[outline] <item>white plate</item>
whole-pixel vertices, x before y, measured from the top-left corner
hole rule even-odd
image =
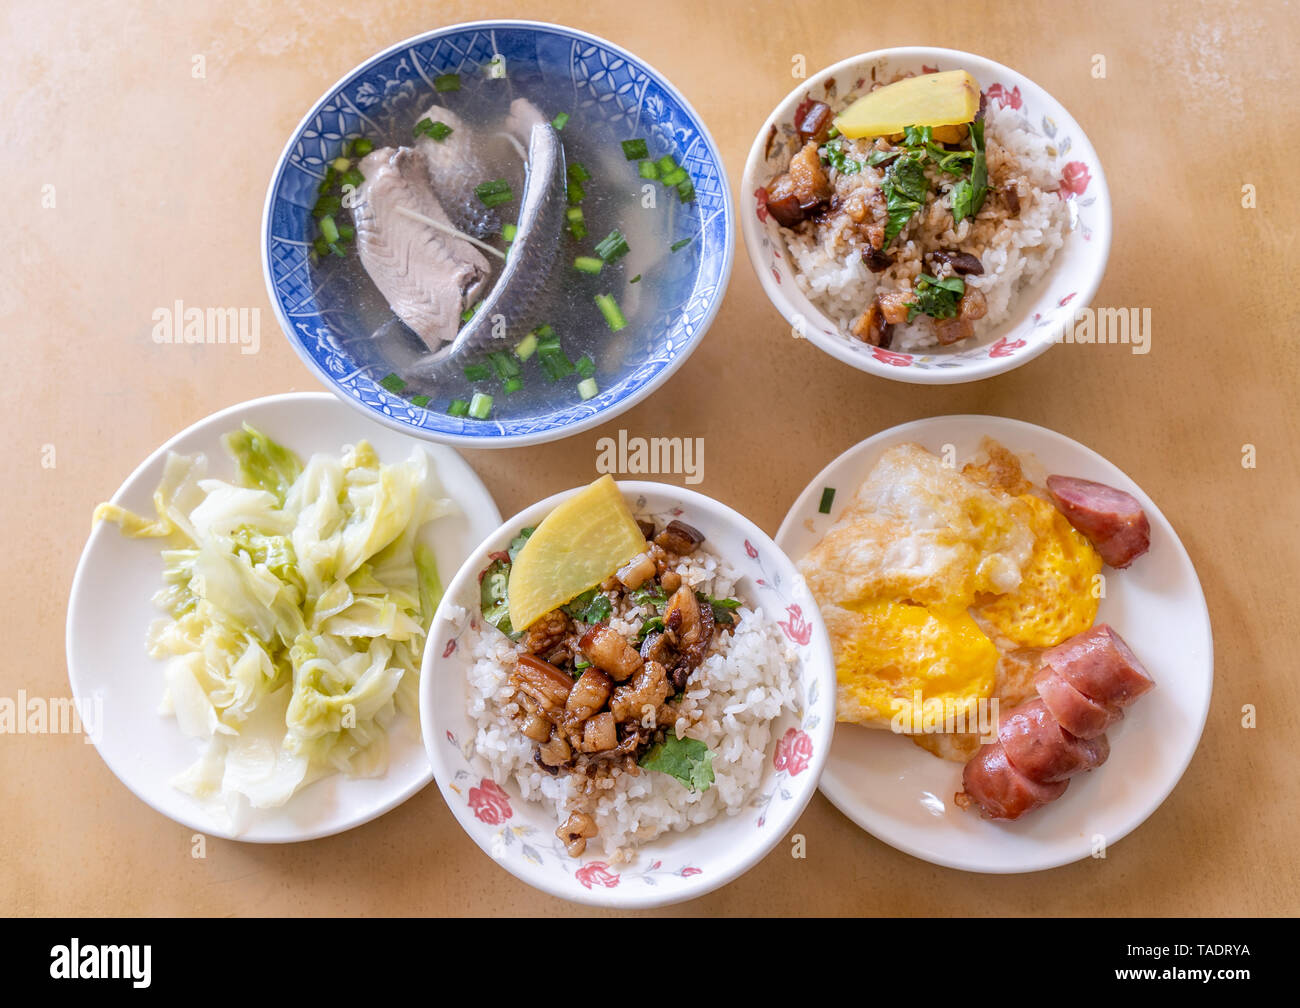
[[[987,821],[952,804],[960,788],[961,765],[939,759],[894,734],[849,724],[838,724],[820,790],[848,817],[882,841],[924,860],[963,870],[994,873],[1028,872],[1059,866],[1091,855],[1097,842],[1111,846],[1147,819],[1175,787],[1196,749],[1208,713],[1213,671],[1213,651],[1207,606],[1192,563],[1168,521],[1131,478],[1096,453],[1061,434],[1020,421],[988,416],[965,415],[931,418],[894,427],[856,445],[831,463],[803,492],[783,522],[776,542],[796,563],[825,534],[886,448],[911,441],[937,453],[952,444],[960,464],[975,453],[984,434],[1052,472],[1103,482],[1131,493],[1141,502],[1151,524],[1151,550],[1125,571],[1106,570],[1106,594],[1097,621],[1110,623],[1140,657],[1158,686],[1128,709],[1125,719],[1108,733],[1112,752],[1106,765],[1073,779],[1063,797],[1013,823]],[[830,515],[817,514],[824,487],[837,488]]]
[[[67,649],[71,687],[81,710],[102,703],[102,726],[91,736],[109,768],[128,788],[157,811],[203,834],[255,842],[297,842],[341,832],[382,815],[424,787],[433,778],[418,729],[409,718],[399,717],[390,736],[390,765],[383,777],[352,779],[335,774],[307,786],[280,809],[254,810],[248,828],[236,835],[197,800],[170,785],[173,776],[189,767],[201,754],[201,743],[182,734],[174,718],[158,713],[163,693],[163,664],[148,657],[145,645],[146,628],[161,615],[150,600],[161,584],[162,563],[156,541],[127,539],[113,524],[101,523],[93,529],[78,566],[69,603]],[[316,451],[338,452],[342,445],[368,439],[385,462],[401,461],[418,445],[429,453],[446,494],[455,500],[464,514],[439,519],[429,529],[444,584],[485,536],[500,524],[500,513],[477,475],[453,449],[419,442],[367,420],[326,392],[270,396],[227,408],[182,431],[153,452],[112,497],[113,502],[144,514],[153,514],[152,498],[169,452],[207,454],[212,476],[232,478],[235,470],[220,444],[221,436],[246,421],[294,450],[304,460]]]

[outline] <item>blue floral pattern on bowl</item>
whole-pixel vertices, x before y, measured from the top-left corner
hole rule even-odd
[[[641,400],[668,377],[694,350],[718,310],[729,279],[734,250],[731,198],[719,152],[698,116],[665,78],[613,44],[570,28],[531,22],[495,21],[457,25],[407,40],[370,59],[330,90],[299,126],[281,157],[269,189],[263,223],[264,270],[276,314],[293,348],[335,394],[389,426],[426,439],[484,446],[535,443],[571,434],[606,420]],[[690,212],[696,268],[672,273],[683,289],[672,310],[647,323],[656,335],[653,350],[634,370],[590,400],[573,402],[532,417],[474,420],[425,409],[379,384],[392,370],[374,347],[371,334],[347,307],[331,303],[315,283],[310,258],[311,213],[328,164],[351,137],[380,132],[378,124],[418,95],[433,90],[433,80],[442,74],[462,74],[462,92],[492,85],[482,69],[499,53],[509,72],[572,81],[574,110],[600,105],[608,123],[649,140],[651,149],[672,150],[689,174],[697,196]]]

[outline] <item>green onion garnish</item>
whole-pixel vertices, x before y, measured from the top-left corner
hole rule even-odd
[[[515,197],[509,184],[504,178],[482,183],[475,187],[475,194],[486,207],[491,208],[511,200]]]
[[[644,159],[648,157],[648,149],[646,141],[640,138],[624,141],[622,141],[622,148],[626,159],[630,161]]]
[[[659,181],[667,187],[675,187],[685,181],[689,180],[688,173],[682,167],[677,166],[665,173],[661,174]]]
[[[832,487],[826,487],[823,491],[818,510],[820,514],[829,514],[831,509],[836,492],[836,489]]]
[[[477,363],[464,366],[464,372],[465,376],[470,382],[485,380],[492,376],[492,370],[487,363]]]
[[[649,180],[654,180],[658,178],[659,172],[657,165],[653,161],[647,160],[642,160],[638,166],[638,171],[641,178]]]
[[[568,183],[567,190],[567,197],[570,204],[580,204],[585,197],[585,190],[579,181],[572,180]]]
[[[571,223],[580,223],[584,221],[584,213],[581,207],[574,206],[566,209],[566,219]]]
[[[506,394],[510,394],[518,391],[523,388],[523,379],[519,376],[513,376],[505,379],[503,388]]]
[[[629,247],[624,236],[616,229],[596,246],[595,253],[605,262],[613,262],[629,252]]]
[[[590,378],[594,376],[595,370],[594,362],[590,356],[584,354],[575,364],[575,368],[578,374],[585,378]]]
[[[336,223],[341,241],[349,241],[353,239],[355,235],[355,230],[352,226],[345,224],[338,224]]]
[[[487,75],[489,79],[504,79],[506,76],[506,68],[504,56],[497,54],[492,57],[487,66]]]
[[[579,383],[577,388],[581,399],[585,401],[595,397],[599,391],[597,383],[594,378],[586,378]]]
[[[360,187],[365,181],[364,176],[357,168],[350,168],[342,177],[343,184],[352,186],[356,188]]]
[[[588,180],[593,177],[580,162],[571,162],[567,168],[567,174],[570,179],[580,183]]]
[[[588,230],[583,220],[580,219],[576,220],[571,220],[566,226],[575,239],[581,240],[587,236]]]
[[[463,417],[467,416],[469,408],[469,404],[466,400],[460,399],[453,399],[448,406],[447,412],[449,416]]]
[[[340,156],[331,161],[331,166],[337,173],[341,174],[349,170],[351,166],[351,161],[346,157]]]
[[[670,247],[670,251],[674,253],[684,247],[690,244],[693,239],[689,237],[673,243]]]
[[[339,233],[337,225],[332,216],[326,215],[321,218],[319,222],[320,233],[322,238],[328,243],[334,243],[338,241],[339,237]]]
[[[390,373],[379,382],[380,386],[395,394],[400,393],[405,386],[406,382],[394,373]]]
[[[629,284],[633,284],[638,282],[642,279],[641,274],[638,274],[632,278],[629,282]]]
[[[328,248],[331,254],[337,257],[343,258],[346,254],[342,247],[337,243],[329,243]]]
[[[580,256],[574,259],[574,267],[580,271],[589,274],[598,274],[603,267],[604,261],[600,258],[585,256]]]
[[[482,420],[487,419],[490,415],[493,403],[492,396],[476,391],[469,405],[468,414],[471,418]]]
[[[561,112],[552,120],[552,127],[558,131],[562,130],[569,120],[571,116],[567,113]]]
[[[456,73],[448,73],[436,77],[434,82],[435,90],[440,93],[459,91],[461,86],[460,76]]]
[[[462,311],[461,318],[463,322],[468,322],[483,304],[483,300],[481,300]]]
[[[488,354],[488,359],[500,378],[504,380],[518,376],[520,372],[519,363],[508,354],[502,351],[495,351]]]
[[[656,166],[661,176],[665,175],[675,170],[678,166],[673,155],[669,154],[661,158],[656,162]]]
[[[422,408],[426,408],[430,400],[430,397],[426,395],[416,395],[411,397],[410,402],[415,406]]]
[[[594,299],[611,331],[618,331],[626,327],[627,323],[616,301],[611,295],[603,294],[597,294]]]
[[[369,139],[365,137],[359,137],[352,140],[349,153],[354,157],[360,158],[365,156],[372,152],[374,148],[373,142]]]
[[[414,136],[428,136],[440,143],[453,133],[453,129],[441,121],[434,121],[427,117],[420,120],[413,129]]]
[[[328,254],[328,244],[322,237],[317,237],[313,243],[313,253],[319,257]]]
[[[502,238],[508,243],[512,243],[515,239],[518,229],[516,224],[512,223],[506,223],[502,229]]]
[[[515,349],[515,355],[521,361],[526,361],[536,352],[538,345],[538,340],[535,333],[529,332],[520,342]]]
[[[319,218],[337,212],[341,207],[341,201],[338,196],[330,195],[320,197],[313,209],[313,215]]]
[[[574,372],[574,366],[562,349],[558,338],[549,326],[543,326],[547,333],[538,332],[539,337],[537,352],[539,364],[549,380],[553,382]]]
[[[676,186],[681,204],[692,202],[695,198],[695,191],[691,180],[688,178]]]

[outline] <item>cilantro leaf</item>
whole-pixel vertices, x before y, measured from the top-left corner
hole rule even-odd
[[[519,553],[522,549],[524,545],[535,530],[535,527],[526,527],[512,540],[508,548],[508,554],[512,563],[516,560]]]
[[[692,791],[705,791],[712,785],[714,778],[712,763],[714,755],[703,742],[689,738],[679,738],[669,730],[663,741],[652,746],[639,761],[639,766],[645,769],[664,773],[675,778]]]
[[[938,319],[954,318],[957,314],[958,303],[965,291],[965,284],[961,277],[954,276],[940,280],[921,273],[914,289],[915,300],[908,303],[908,323],[918,315],[923,314]]]
[[[888,169],[881,187],[886,199],[886,207],[888,220],[885,232],[886,244],[897,237],[915,213],[921,209],[928,194],[928,183],[919,156],[909,155],[895,161]]]
[[[510,622],[507,592],[510,570],[510,563],[498,557],[484,571],[480,580],[480,601],[482,614],[485,620],[508,636],[515,637],[515,632]]]
[[[730,626],[734,621],[733,613],[743,604],[737,599],[719,599],[710,597],[700,592],[696,592],[697,597],[700,602],[711,606],[717,624]]]
[[[562,607],[563,611],[581,622],[592,624],[601,622],[609,617],[612,611],[612,606],[609,599],[596,586],[583,593]]]
[[[982,122],[976,122],[970,126],[971,156],[971,179],[959,181],[952,191],[952,211],[955,223],[959,223],[967,217],[974,217],[982,207],[988,192],[987,166],[984,146],[984,127]]]
[[[850,175],[858,173],[863,166],[860,162],[848,156],[843,149],[844,138],[838,137],[827,142],[824,147],[827,162],[841,174]]]

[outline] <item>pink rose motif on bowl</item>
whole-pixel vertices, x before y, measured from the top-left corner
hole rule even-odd
[[[597,885],[610,889],[614,888],[619,884],[620,878],[619,874],[610,871],[608,864],[601,861],[591,861],[575,871],[575,878],[586,888],[590,890]]]
[[[1080,196],[1084,194],[1091,180],[1091,176],[1085,163],[1081,161],[1073,161],[1065,164],[1058,187],[1058,194],[1063,200],[1075,196]]]
[[[792,726],[778,742],[774,758],[774,765],[777,770],[789,772],[791,776],[796,776],[807,768],[813,754],[813,747],[810,737],[804,732]]]
[[[468,803],[478,819],[488,825],[499,825],[510,819],[513,813],[507,794],[491,779],[484,778],[478,787],[470,788],[468,795]]]

